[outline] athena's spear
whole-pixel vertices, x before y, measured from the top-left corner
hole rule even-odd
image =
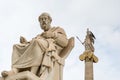
[[[76,37],[81,43],[83,46],[83,43],[79,38],[77,35]]]

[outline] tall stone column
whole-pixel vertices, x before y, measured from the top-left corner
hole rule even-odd
[[[85,80],[94,80],[93,77],[93,62],[90,60],[85,60]],[[87,58],[86,57],[86,59],[87,59]],[[89,58],[88,57],[88,59],[89,59]]]
[[[84,52],[84,53],[79,56],[81,57],[79,57],[82,62],[84,59],[85,63],[85,80],[94,80],[94,76],[93,67],[93,63],[97,63],[98,62],[98,58],[92,53],[94,52]]]
[[[90,28],[87,28],[86,35],[84,42],[82,42],[77,36],[77,38],[82,44],[83,46],[84,44],[85,50],[83,53],[84,54],[81,54],[79,58],[80,58],[81,61],[83,61],[84,59],[85,63],[85,80],[94,80],[93,71],[93,63],[97,63],[98,62],[98,58],[94,55],[94,51],[95,51],[93,44],[94,44],[94,39],[96,39],[94,35],[89,29]]]

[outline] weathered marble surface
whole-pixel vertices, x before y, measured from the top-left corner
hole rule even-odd
[[[44,33],[43,31],[42,33],[37,35],[36,37],[32,38],[32,40],[28,41],[23,37],[21,35],[20,39],[20,43],[13,46],[12,61],[12,67],[11,71],[3,71],[2,74],[3,78],[2,76],[1,80],[4,78],[4,80],[62,80],[63,76],[63,69],[65,62],[65,60],[74,46],[74,39],[72,36],[69,40],[67,37],[65,32],[62,28],[58,27],[52,27],[51,24],[52,20],[51,16],[47,13],[42,13],[39,17],[38,19],[40,23],[41,29],[43,29]]]

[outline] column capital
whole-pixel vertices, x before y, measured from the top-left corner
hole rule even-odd
[[[79,58],[81,61],[85,60],[85,62],[92,62],[97,63],[98,62],[98,58],[94,55],[94,52],[88,51],[84,51],[83,54],[80,55]]]

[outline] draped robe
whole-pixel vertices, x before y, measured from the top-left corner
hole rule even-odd
[[[59,53],[63,48],[67,46],[68,39],[67,41],[66,35],[63,29],[59,27],[54,27],[49,30],[50,31],[56,34],[57,37],[55,39],[53,38],[47,38],[47,39],[42,36],[45,33],[43,32],[42,34],[38,35],[29,42],[26,44],[16,44],[13,46],[12,61],[12,68],[26,68],[34,66],[39,66],[43,63],[44,64],[43,62],[45,57],[44,54],[48,51],[53,51],[57,52],[58,55]],[[46,66],[50,66],[51,65],[45,64]],[[47,62],[46,60],[45,63]]]

